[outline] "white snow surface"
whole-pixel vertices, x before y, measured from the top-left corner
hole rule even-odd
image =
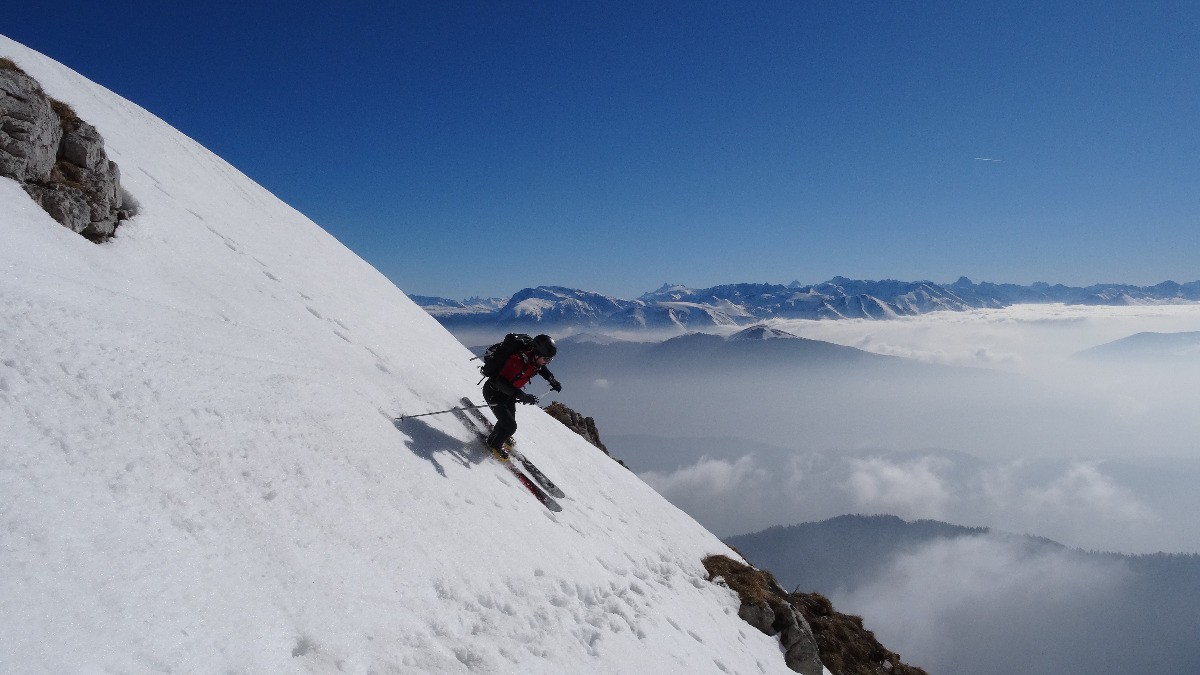
[[[567,492],[560,514],[547,511],[498,464],[482,455],[472,432],[449,414],[394,424],[394,416],[452,408],[464,394],[479,397],[469,352],[388,280],[321,229],[217,157],[142,109],[31,50],[0,36],[0,54],[12,59],[99,130],[142,212],[109,243],[95,245],[55,223],[12,180],[0,179],[0,573],[0,672],[786,673],[778,642],[738,619],[734,593],[704,579],[703,556],[730,552],[720,541],[616,463],[537,409],[520,409],[519,447]]]

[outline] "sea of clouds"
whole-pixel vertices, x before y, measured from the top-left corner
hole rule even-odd
[[[890,321],[775,321],[771,325],[794,334],[954,368],[960,375],[923,380],[907,390],[895,382],[849,383],[843,388],[782,373],[780,382],[739,382],[735,374],[719,374],[722,384],[710,390],[658,381],[658,414],[621,419],[617,427],[637,433],[613,435],[608,441],[648,483],[722,536],[852,513],[885,513],[1045,536],[1075,547],[1133,553],[1200,551],[1200,525],[1190,516],[1200,505],[1194,486],[1200,479],[1199,369],[1196,361],[1133,362],[1079,359],[1078,352],[1141,332],[1200,331],[1200,305],[1098,307],[1025,305],[1001,309],[936,313]],[[615,377],[590,395],[638,400],[638,390]],[[961,377],[963,368],[979,368],[979,378]],[[705,408],[707,398],[720,398],[720,404]],[[1012,379],[994,381],[995,372]]]

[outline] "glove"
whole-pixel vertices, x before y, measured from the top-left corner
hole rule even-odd
[[[535,396],[519,390],[515,398],[520,403],[530,405],[534,405],[538,403],[539,399]]]
[[[556,392],[562,392],[562,386],[560,382],[556,379],[552,378],[549,382],[551,389]]]

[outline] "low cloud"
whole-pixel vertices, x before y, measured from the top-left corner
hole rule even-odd
[[[718,535],[750,531],[757,525],[771,520],[770,512],[780,508],[780,504],[764,499],[763,495],[780,496],[778,479],[762,468],[753,456],[747,455],[735,460],[703,458],[693,464],[674,471],[661,472],[649,471],[637,475],[672,503],[692,516]]]
[[[775,320],[770,325],[800,336],[829,341],[878,353],[952,365],[974,365],[984,367],[998,367],[1032,376],[1049,375],[1054,379],[1059,365],[1077,352],[1140,332],[1175,332],[1196,330],[1200,306],[1193,304],[1116,306],[1104,307],[1050,304],[1046,305],[1016,305],[1008,308],[950,312],[938,312],[886,321],[856,320],[828,321],[796,320]]]
[[[755,489],[763,483],[767,476],[765,472],[757,467],[754,459],[748,455],[733,462],[703,458],[695,464],[669,473],[649,472],[640,474],[641,478],[661,494],[679,497],[690,494],[698,494],[706,496],[727,496],[731,493]]]
[[[1020,355],[1016,352],[1002,350],[991,344],[980,346],[973,345],[949,346],[933,349],[900,342],[892,342],[872,334],[868,334],[848,345],[862,350],[884,355],[901,357],[934,364],[981,367],[1003,367],[1010,370],[1018,370],[1022,365]]]
[[[1088,654],[1103,654],[1112,633],[1104,627],[1121,623],[1115,600],[1131,575],[1123,563],[1089,559],[1068,551],[1045,547],[1034,549],[1022,541],[980,536],[937,541],[896,557],[876,579],[856,589],[830,598],[843,611],[870,617],[870,627],[885,644],[931,672],[1011,673],[1016,672],[1076,672],[1079,660],[1096,661]],[[1055,644],[1054,650],[1034,650],[1033,646]]]
[[[567,404],[596,419],[604,435],[650,436],[675,441],[669,454],[651,444],[630,451],[610,442],[609,448],[637,471],[656,470],[646,480],[722,537],[853,513],[888,513],[1045,536],[1071,546],[1133,553],[1200,551],[1200,522],[1188,516],[1200,508],[1198,445],[1200,418],[1195,412],[1200,375],[1182,367],[1158,368],[1072,358],[1080,351],[1137,333],[1197,330],[1200,304],[1163,306],[1094,307],[1046,305],[929,314],[886,321],[847,320],[831,321],[773,320],[770,325],[797,335],[950,367],[936,367],[887,359],[863,359],[859,364],[806,360],[713,367],[700,351],[674,369],[632,370],[597,350],[579,368],[579,387],[569,387]],[[570,354],[563,355],[563,368],[570,370]]]
[[[868,513],[886,513],[906,518],[943,518],[950,495],[944,480],[939,474],[939,469],[945,469],[945,461],[934,457],[923,457],[912,461],[898,462],[880,457],[850,460],[850,474],[843,484],[853,497],[857,512]]]
[[[1024,491],[1022,502],[1025,512],[1040,522],[1048,520],[1062,523],[1103,522],[1109,526],[1123,528],[1153,526],[1161,519],[1128,489],[1119,485],[1109,476],[1102,473],[1096,463],[1076,463],[1067,468],[1066,472],[1046,485],[1030,487]]]
[[[1194,551],[1200,536],[1200,523],[1190,516],[1200,507],[1200,496],[1193,491],[1159,488],[1167,479],[1183,486],[1200,480],[1200,462],[1145,465],[1059,460],[982,461],[970,456],[952,452],[900,453],[861,451],[824,453],[748,454],[736,459],[705,458],[680,468],[638,474],[651,486],[721,537],[744,534],[774,526],[816,521],[848,513],[896,515],[909,520],[930,519],[1015,533],[1040,535],[1073,547],[1131,553]]]

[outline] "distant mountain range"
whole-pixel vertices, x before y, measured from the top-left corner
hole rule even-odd
[[[843,515],[832,519],[789,526],[776,526],[752,533],[730,537],[724,539],[754,563],[772,571],[787,588],[799,587],[803,590],[819,589],[828,592],[841,588],[856,588],[876,578],[897,554],[908,553],[933,541],[990,534],[990,528],[961,526],[933,520],[907,521],[892,515]],[[1066,549],[1062,545],[1045,538],[1029,537],[1021,541],[1027,546]]]
[[[758,383],[762,371],[776,374],[801,368],[806,377],[813,378],[832,369],[837,377],[846,377],[852,368],[859,366],[876,376],[887,369],[902,370],[912,376],[912,369],[936,370],[940,373],[951,370],[907,361],[897,357],[876,354],[852,347],[801,337],[761,324],[755,324],[726,336],[700,332],[689,333],[661,341],[612,341],[591,333],[581,333],[560,339],[559,346],[569,347],[571,358],[555,365],[578,379],[623,376],[632,380],[650,374],[675,378],[695,375],[697,364],[703,364],[700,376],[707,378],[720,371],[723,381],[730,382],[751,374]]]
[[[670,283],[630,301],[584,290],[550,286],[523,289],[509,298],[476,298],[460,301],[428,296],[409,296],[448,328],[598,328],[616,330],[656,329],[693,330],[706,327],[748,325],[772,318],[837,319],[850,318],[885,319],[936,311],[962,311],[975,308],[995,308],[1024,303],[1061,303],[1077,305],[1124,305],[1200,301],[1200,280],[1182,284],[1170,281],[1151,286],[1104,284],[1082,287],[1036,283],[1029,285],[976,283],[965,277],[946,285],[926,281],[865,281],[836,277],[823,283],[808,286],[795,282],[788,285],[743,283],[696,289]]]
[[[1200,331],[1170,333],[1142,332],[1080,352],[1075,356],[1085,359],[1119,359],[1127,362],[1132,361],[1141,364],[1148,362],[1155,362],[1167,364],[1194,363],[1200,360]]]

